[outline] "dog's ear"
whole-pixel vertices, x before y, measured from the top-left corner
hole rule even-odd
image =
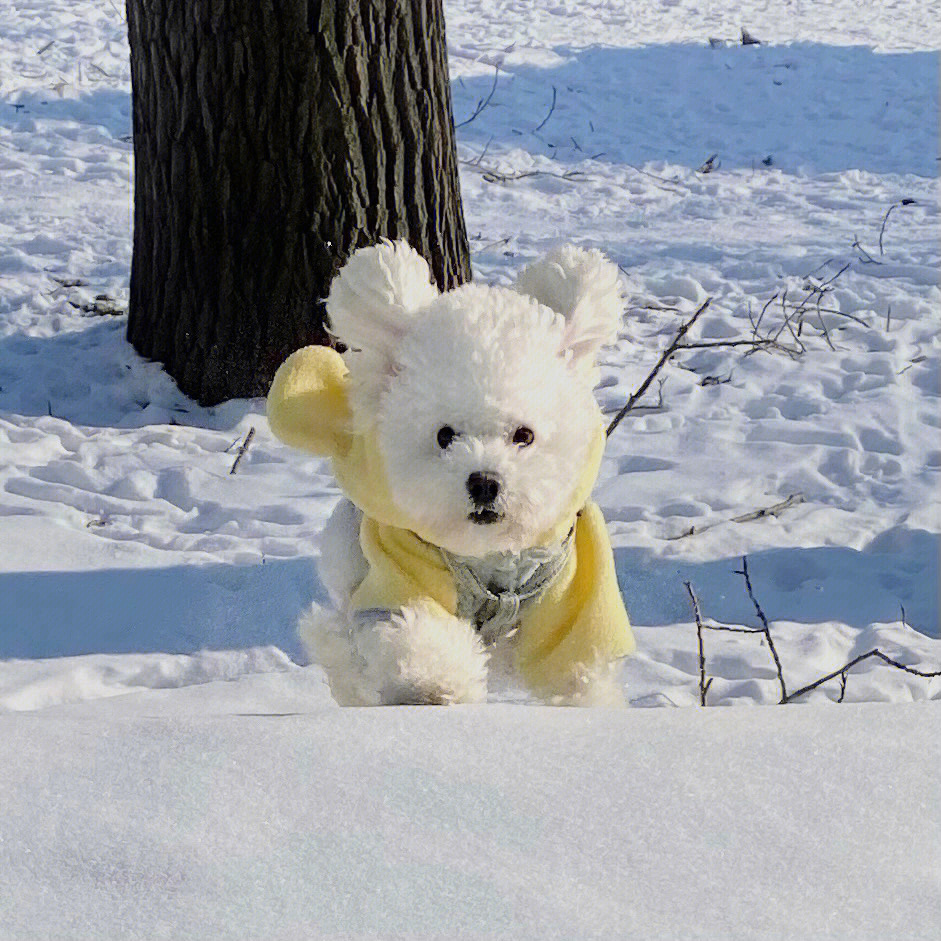
[[[555,249],[543,258],[529,265],[520,272],[514,285],[516,291],[532,296],[540,303],[562,314],[565,320],[563,351],[575,365],[591,369],[600,348],[614,341],[624,308],[624,299],[616,265],[610,261],[598,250],[581,249],[572,245],[564,245]]]
[[[326,304],[332,332],[351,349],[360,350],[387,362],[391,360],[396,346],[414,318],[415,313],[438,296],[438,289],[431,281],[430,269],[424,258],[404,241],[391,241],[384,239],[377,245],[356,250],[339,271],[332,282]]]

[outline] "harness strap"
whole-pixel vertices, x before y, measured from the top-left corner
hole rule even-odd
[[[562,542],[546,549],[529,550],[512,556],[507,560],[515,570],[519,580],[513,585],[502,588],[485,584],[480,575],[487,567],[483,560],[458,556],[440,549],[442,557],[455,580],[458,598],[457,615],[471,621],[480,633],[485,643],[490,644],[513,631],[517,626],[522,608],[540,597],[565,567],[571,554],[574,538],[574,526]]]

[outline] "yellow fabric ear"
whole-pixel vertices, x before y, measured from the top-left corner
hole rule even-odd
[[[267,398],[267,416],[272,432],[286,444],[319,456],[337,457],[346,453],[351,443],[351,416],[348,398],[348,370],[341,356],[331,348],[323,346],[308,346],[292,354],[277,370]]]

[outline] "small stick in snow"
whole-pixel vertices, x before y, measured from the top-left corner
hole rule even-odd
[[[768,300],[763,307],[756,321],[752,322],[753,330],[753,337],[757,337],[761,322],[765,314],[773,302],[779,295],[776,291]]]
[[[767,640],[770,652],[774,661],[782,694],[781,703],[787,703],[788,697],[781,662],[775,647],[767,618],[754,594],[748,570],[747,556],[742,556],[742,568],[740,572],[743,576],[748,594],[754,606],[763,627],[762,632]]]
[[[775,340],[770,337],[766,338],[741,339],[733,340],[720,340],[698,341],[678,345],[676,349],[700,349],[730,347],[748,346],[753,348],[768,345],[775,344]]]
[[[874,259],[861,245],[858,238],[854,232],[854,241],[851,246],[856,249],[859,254],[860,258],[859,260],[868,264],[882,264],[878,260]]]
[[[886,226],[889,216],[894,209],[900,207],[914,204],[916,201],[910,198],[905,198],[889,207],[885,214],[883,219],[879,237],[879,243],[880,255],[884,255],[883,239]]]
[[[830,285],[840,277],[851,267],[851,263],[847,262],[831,277],[825,281],[822,282],[817,289],[818,291]]]
[[[717,153],[712,153],[696,171],[703,174],[707,174],[718,168],[721,164],[716,162],[718,155]]]
[[[785,500],[770,507],[761,508],[726,520],[721,520],[698,527],[692,526],[677,535],[665,537],[668,541],[677,541],[681,539],[700,534],[717,526],[727,523],[742,523],[766,518],[772,516],[776,518],[787,509],[805,502],[803,495],[799,492],[791,495]]]
[[[249,430],[244,441],[240,447],[230,470],[230,475],[234,475],[239,464],[243,456],[246,452],[255,434],[255,429],[253,425]]]
[[[465,126],[473,121],[489,104],[492,99],[497,87],[499,72],[499,66],[495,66],[495,71],[493,84],[488,95],[483,99],[479,100],[473,113],[465,120],[455,125],[455,129]]]
[[[677,177],[672,180],[658,176],[632,164],[629,163],[625,165],[637,172],[654,180],[661,184],[667,184],[659,188],[676,193],[681,194],[685,191],[676,187],[683,185],[683,180]]]
[[[715,386],[730,383],[732,378],[732,372],[730,371],[728,376],[724,378],[717,375],[707,375],[702,378],[700,382],[701,387]]]
[[[876,648],[854,658],[838,669],[790,694],[781,703],[787,703],[838,676],[844,674],[855,665],[867,659],[875,657],[887,664],[912,675],[927,678],[941,677],[941,670],[935,671],[921,671],[901,663],[889,657],[878,649]]]
[[[822,315],[820,307],[820,296],[818,299],[816,309],[817,316],[823,333],[830,349],[835,352],[836,350],[829,333]]]
[[[557,90],[556,86],[552,86],[552,98],[550,107],[548,112],[544,119],[535,127],[533,133],[540,131],[546,124],[556,108]]]
[[[703,638],[703,626],[699,603],[690,582],[686,580],[685,586],[690,598],[693,609],[697,631],[700,676],[699,680],[700,700],[700,705],[705,707],[708,688],[705,672],[705,660]]]
[[[606,430],[606,436],[609,437],[625,416],[634,406],[669,359],[675,353],[686,334],[708,307],[712,299],[708,297],[695,313],[680,328],[674,338],[650,373],[615,416]]]
[[[704,682],[705,664],[702,634],[703,629],[734,633],[763,634],[768,644],[775,666],[782,694],[779,704],[786,704],[840,676],[841,686],[838,702],[844,702],[848,673],[854,666],[868,659],[875,658],[886,664],[911,675],[927,678],[941,677],[941,670],[924,671],[902,663],[890,657],[876,647],[850,660],[837,669],[788,694],[785,684],[782,665],[773,642],[768,621],[754,593],[748,570],[747,557],[742,557],[743,568],[736,573],[743,575],[747,591],[762,624],[759,628],[732,627],[723,625],[709,625],[702,622],[699,605],[689,582],[684,583],[694,603],[700,654],[700,680],[701,704],[705,705],[704,690],[708,690],[709,684]],[[905,623],[905,608],[900,604],[903,625]]]
[[[473,166],[479,166],[483,158],[486,154],[495,136],[491,135],[483,149],[478,157],[468,163],[468,165]]]
[[[763,508],[744,514],[740,516],[731,518],[730,522],[742,523],[760,519],[770,516],[778,517],[784,511],[794,506],[799,505],[805,502],[803,494],[799,493],[795,493],[790,495],[783,501],[770,507]]]

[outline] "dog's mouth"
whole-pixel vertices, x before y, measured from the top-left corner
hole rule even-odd
[[[468,514],[468,519],[478,525],[488,525],[498,522],[503,519],[503,514],[491,508],[479,508]]]

